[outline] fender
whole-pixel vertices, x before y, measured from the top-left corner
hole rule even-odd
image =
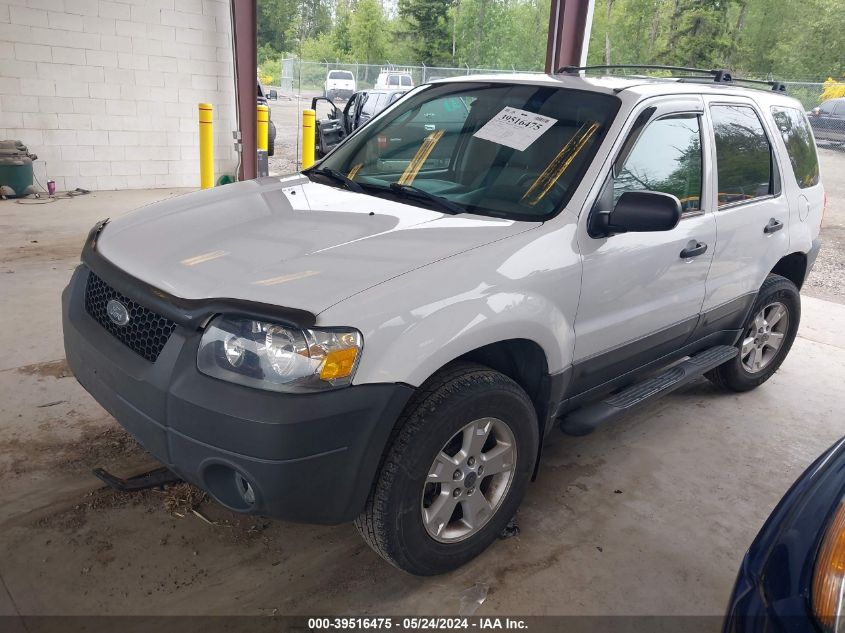
[[[576,222],[570,214],[562,214],[553,221],[533,230],[439,261],[397,277],[343,301],[318,315],[320,325],[352,325],[364,335],[364,350],[353,384],[400,382],[416,387],[449,362],[471,351],[492,343],[513,339],[528,339],[538,344],[545,354],[549,373],[560,372],[571,364],[574,345],[574,324],[581,284],[581,261],[575,241]]]

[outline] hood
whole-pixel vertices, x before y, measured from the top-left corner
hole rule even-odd
[[[110,221],[98,239],[99,254],[136,278],[183,299],[233,298],[301,309],[317,314],[348,297],[387,280],[433,262],[530,229],[539,224],[468,215],[456,216],[315,183],[300,175],[281,178],[263,178],[187,194],[150,205]]]

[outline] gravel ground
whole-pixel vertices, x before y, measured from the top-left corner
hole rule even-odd
[[[805,294],[838,302],[845,303],[845,148],[820,146],[819,155],[823,180],[827,194],[827,207],[821,233],[822,247],[814,267],[803,288]]]

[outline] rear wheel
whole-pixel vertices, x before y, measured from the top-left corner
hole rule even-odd
[[[739,352],[735,358],[706,374],[707,378],[723,388],[740,392],[755,388],[770,378],[777,370],[787,355],[794,341],[800,320],[800,295],[797,287],[789,280],[778,275],[768,275],[751,310],[742,335],[737,345]]]
[[[536,414],[530,399],[518,385],[504,375],[479,365],[460,363],[440,372],[422,386],[405,411],[393,438],[365,509],[355,523],[364,540],[381,556],[400,569],[419,575],[440,574],[458,567],[480,554],[494,541],[518,508],[530,478],[537,452],[539,436]]]

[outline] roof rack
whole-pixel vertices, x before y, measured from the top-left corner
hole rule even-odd
[[[694,75],[668,76],[666,79],[676,79],[680,81],[709,81],[726,84],[737,83],[747,83],[755,85],[767,85],[772,91],[781,92],[786,92],[786,87],[784,83],[779,81],[767,81],[734,77],[730,71],[725,69],[704,69],[688,67],[663,65],[617,64],[611,65],[565,66],[558,69],[556,73],[575,74],[589,70],[625,69],[656,70],[690,73],[698,73]]]

